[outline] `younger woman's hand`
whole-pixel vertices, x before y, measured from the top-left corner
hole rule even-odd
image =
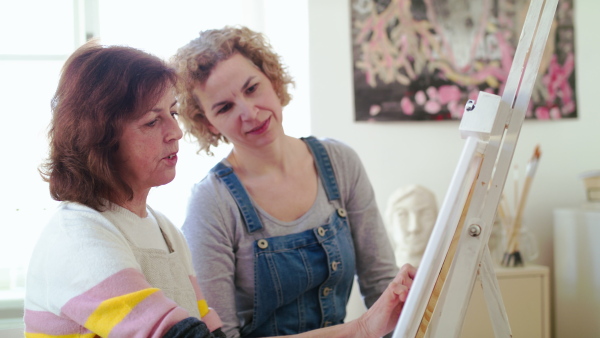
[[[358,319],[361,333],[359,335],[362,337],[380,337],[392,331],[395,327],[397,323],[404,304],[406,300],[416,274],[416,268],[409,264],[405,264],[399,271],[395,278],[388,286],[384,292],[368,311]]]

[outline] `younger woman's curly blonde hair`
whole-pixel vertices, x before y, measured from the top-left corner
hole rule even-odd
[[[177,92],[179,104],[179,114],[187,137],[192,136],[196,138],[200,146],[198,152],[204,150],[207,154],[212,155],[211,146],[218,146],[219,142],[230,142],[222,135],[215,135],[209,129],[207,120],[198,98],[192,93],[196,85],[205,83],[213,70],[219,62],[229,59],[233,55],[238,53],[244,56],[254,63],[270,80],[282,106],[286,106],[292,100],[287,87],[294,83],[285,66],[281,63],[279,55],[275,53],[264,35],[244,27],[237,27],[227,26],[221,29],[208,30],[201,32],[199,36],[184,46],[178,49],[177,53],[171,58],[171,63],[175,68],[178,74]]]

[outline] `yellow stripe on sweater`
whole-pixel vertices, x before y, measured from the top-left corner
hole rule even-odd
[[[108,299],[102,302],[88,318],[85,324],[85,327],[103,337],[107,337],[115,326],[121,322],[140,302],[159,290],[156,288],[148,288],[139,291]]]
[[[79,333],[75,334],[61,335],[52,335],[40,333],[29,333],[25,332],[25,337],[28,338],[93,338],[98,336],[94,333],[80,334]]]
[[[205,299],[203,299],[197,301],[198,305],[199,313],[200,311],[200,316],[203,317],[210,311],[207,303]]]

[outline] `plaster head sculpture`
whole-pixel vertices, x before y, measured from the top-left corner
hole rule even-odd
[[[398,189],[389,197],[385,215],[385,223],[395,254],[398,266],[409,263],[416,267],[419,265],[436,221],[438,211],[434,193],[421,185],[409,185]]]

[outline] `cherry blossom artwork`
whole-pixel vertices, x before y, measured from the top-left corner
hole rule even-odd
[[[480,91],[501,95],[509,72],[530,0],[350,0],[355,108],[355,121],[401,121],[460,120],[467,100],[475,100]],[[573,13],[573,0],[560,0],[527,114],[527,119],[552,120],[577,117],[575,86],[575,55]]]

